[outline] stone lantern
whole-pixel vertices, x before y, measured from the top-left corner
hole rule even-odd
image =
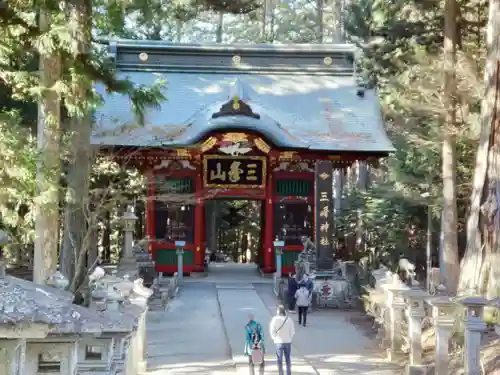
[[[457,309],[457,305],[449,297],[443,296],[428,299],[429,304],[432,306],[432,317],[436,332],[436,356],[435,375],[448,375],[449,359],[449,343],[455,324],[455,314]]]
[[[404,297],[407,301],[407,314],[409,322],[408,327],[408,332],[410,351],[410,363],[408,366],[408,373],[411,374],[418,371],[422,372],[422,321],[425,316],[424,301],[429,296],[428,293],[418,289],[410,289],[402,293]]]
[[[115,351],[119,351],[123,346],[123,342],[133,334],[136,326],[135,321],[132,317],[121,312],[119,303],[123,300],[123,296],[115,290],[111,286],[101,283],[99,288],[94,290],[104,291],[104,295],[106,310],[100,311],[100,314],[104,321],[112,322],[102,326],[102,333],[98,336],[87,336],[81,339],[79,347],[78,362],[78,375],[106,375],[115,374],[124,370],[122,365],[123,361],[115,356]]]
[[[4,305],[0,312],[0,348],[5,340],[9,340],[9,348],[2,352],[10,358],[0,358],[0,373],[11,375],[36,375],[47,373],[58,375],[75,374],[77,370],[77,351],[80,337],[101,335],[101,327],[112,323],[103,319],[96,313],[86,308],[72,304],[72,295],[62,290],[44,285],[40,285],[13,277],[7,276],[0,279],[0,299]],[[51,280],[53,285],[60,287],[67,287],[67,283],[54,281],[61,279],[55,275]],[[2,366],[8,363],[8,368]]]
[[[401,330],[401,323],[405,307],[405,303],[403,293],[407,292],[409,288],[406,284],[402,283],[400,279],[396,275],[392,275],[391,282],[387,284],[382,285],[382,289],[385,291],[387,299],[387,307],[389,314],[389,324],[388,337],[386,337],[390,343],[390,347],[388,350],[388,359],[391,360],[396,353],[400,351],[400,346],[402,338],[400,334]]]
[[[137,266],[136,272],[138,273],[138,277],[143,279],[145,285],[149,287],[153,285],[156,277],[155,264],[150,253],[143,248],[141,248],[135,253],[136,261],[136,268]]]
[[[123,258],[125,261],[134,259],[133,246],[133,235],[135,228],[135,223],[138,218],[133,212],[132,206],[128,206],[126,211],[122,218],[124,226],[125,238]]]
[[[465,362],[465,374],[469,375],[481,374],[480,354],[481,337],[486,328],[483,318],[484,314],[484,308],[488,303],[489,301],[482,297],[459,297],[454,300],[465,308],[465,325],[464,340]]]
[[[114,286],[123,280],[113,275],[107,275],[100,273],[91,285],[92,289],[92,300],[91,307],[96,310],[105,321],[112,322],[102,326],[102,332],[100,336],[88,337],[82,338],[79,348],[78,361],[78,375],[95,375],[116,374],[124,370],[124,355],[125,341],[130,340],[131,335],[133,335],[136,328],[136,320],[129,315],[122,312],[120,306],[124,297]]]

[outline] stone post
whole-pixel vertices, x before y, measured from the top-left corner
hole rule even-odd
[[[465,297],[463,298],[457,298],[455,301],[465,307],[465,331],[464,333],[465,371],[464,375],[481,375],[480,352],[480,343],[482,333],[487,329],[483,319],[484,306],[489,302],[481,297]]]
[[[175,241],[176,251],[176,252],[178,259],[178,272],[177,272],[179,280],[182,280],[184,275],[183,272],[183,261],[184,249],[186,242],[184,241]]]
[[[449,361],[449,341],[453,332],[455,321],[456,304],[448,297],[443,296],[441,297],[432,298],[427,301],[432,307],[432,317],[436,332],[436,356],[435,375],[448,375]]]
[[[133,250],[133,235],[135,228],[135,222],[137,218],[133,212],[133,208],[129,205],[123,217],[124,227],[124,243],[123,260],[127,261],[133,259],[135,260]]]
[[[153,293],[151,289],[144,287],[142,278],[134,281],[132,293],[129,298],[129,301],[133,304],[140,307],[143,311],[138,319],[138,326],[136,335],[132,339],[129,349],[129,355],[127,361],[127,371],[126,375],[134,375],[145,372],[147,368],[147,362],[145,355],[147,345],[146,332],[146,315],[148,308],[148,300]]]
[[[388,360],[392,361],[395,354],[400,352],[401,336],[401,320],[404,312],[405,304],[402,296],[403,292],[407,291],[409,288],[400,282],[395,281],[394,283],[384,285],[384,289],[386,290],[387,300],[387,307],[389,310],[389,340],[390,346],[388,350]]]
[[[282,249],[284,246],[284,241],[275,240],[273,243],[275,252],[276,264],[276,276],[279,280],[282,276],[282,256],[283,252]]]
[[[408,334],[410,346],[410,362],[408,366],[408,374],[418,373],[421,372],[422,358],[422,320],[425,316],[424,303],[424,299],[429,296],[427,293],[421,290],[411,289],[410,290],[403,292],[403,296],[408,299],[408,317],[409,321],[408,330]]]

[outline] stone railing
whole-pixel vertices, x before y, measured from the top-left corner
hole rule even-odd
[[[179,278],[177,272],[175,272],[172,278],[170,278],[167,284],[167,295],[169,299],[173,298],[176,296],[179,289]]]
[[[485,307],[492,306],[498,308],[499,300],[489,301],[480,297],[448,297],[443,286],[431,288],[431,294],[416,287],[410,287],[401,282],[398,277],[387,270],[383,272],[375,275],[376,283],[374,288],[369,288],[365,297],[365,308],[368,314],[373,315],[375,326],[378,330],[378,335],[383,345],[387,349],[388,359],[392,360],[396,357],[408,357],[407,374],[425,374],[446,375],[450,374],[450,358],[452,354],[450,350],[450,340],[456,333],[463,334],[464,340],[463,355],[464,375],[480,375],[484,374],[480,358],[481,335],[488,331],[483,316]],[[429,361],[427,365],[423,365],[423,357],[422,334],[430,328],[434,333],[435,354],[433,359]],[[500,334],[500,327],[495,330]]]
[[[174,298],[175,298],[179,290],[180,282],[177,271],[172,277],[167,280],[166,285],[162,287],[163,282],[163,278],[156,278],[153,285],[153,295],[156,299],[152,301],[151,306],[153,309],[158,308],[165,310],[168,305],[168,302]]]

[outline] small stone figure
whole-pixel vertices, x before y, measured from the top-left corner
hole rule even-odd
[[[401,258],[398,263],[398,269],[401,280],[409,286],[413,286],[413,281],[415,277],[415,265],[411,263],[408,259],[404,258]]]
[[[316,255],[316,248],[314,244],[311,240],[310,237],[304,236],[301,237],[301,241],[302,243],[304,248],[301,254],[312,254]]]

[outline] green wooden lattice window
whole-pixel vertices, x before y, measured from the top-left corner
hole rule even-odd
[[[282,257],[282,266],[284,267],[295,266],[295,262],[298,258],[300,251],[284,251]]]
[[[177,265],[177,254],[175,249],[157,249],[156,252],[156,257],[155,262],[159,265]],[[183,256],[183,265],[189,265],[194,264],[194,258],[193,251],[189,250],[185,250]]]
[[[313,190],[312,181],[308,180],[288,179],[281,179],[277,180],[276,187],[276,194],[280,196],[308,196],[312,195]]]
[[[172,179],[167,176],[157,175],[157,193],[160,194],[174,193],[179,194],[189,194],[194,193],[195,189],[194,188],[194,183],[193,179],[189,177],[183,178]]]

